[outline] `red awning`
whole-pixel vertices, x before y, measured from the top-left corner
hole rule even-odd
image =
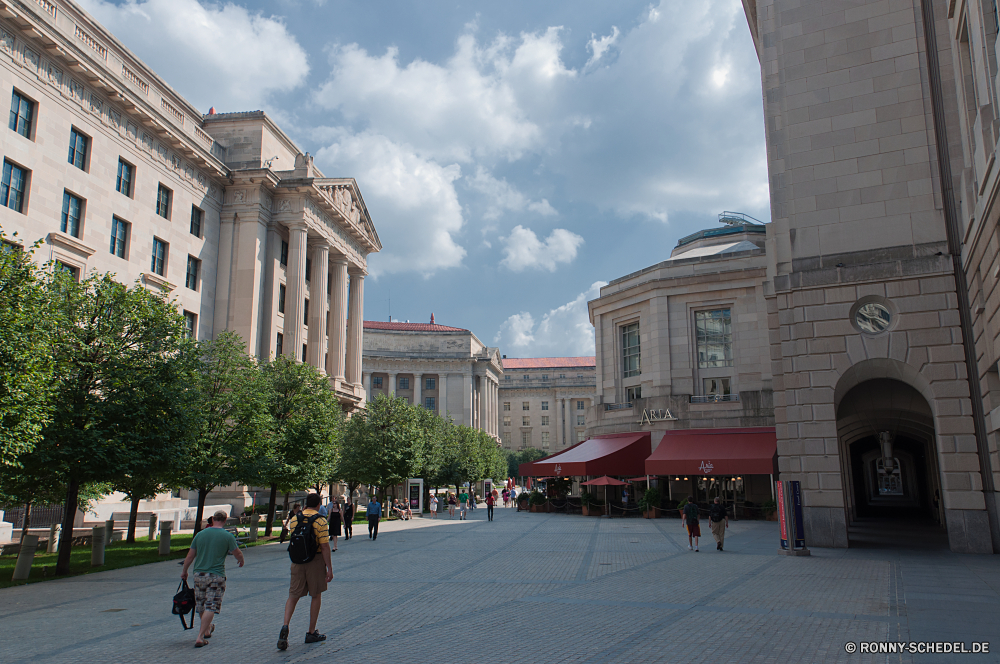
[[[675,430],[666,432],[659,445],[645,462],[645,472],[652,475],[684,474],[689,475],[721,475],[770,474],[774,472],[774,460],[776,456],[776,433],[772,426],[758,428],[702,429]]]
[[[562,477],[573,476],[577,477],[607,475],[632,476],[643,472],[643,464],[651,449],[651,439],[649,431],[634,433],[610,434],[586,440],[558,453],[531,463],[520,464],[518,472],[520,476],[536,477],[547,475]]]

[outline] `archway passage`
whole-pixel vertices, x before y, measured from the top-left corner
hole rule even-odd
[[[855,385],[842,398],[837,408],[838,433],[848,515],[848,538],[850,547],[886,547],[947,548],[948,544],[940,495],[940,484],[932,413],[926,400],[917,390],[903,382],[886,378],[877,378]]]

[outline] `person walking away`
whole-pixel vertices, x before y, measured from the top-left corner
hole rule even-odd
[[[294,519],[297,514],[301,511],[301,507],[300,503],[295,503],[284,522],[279,539],[279,543],[284,543],[288,536],[289,532],[289,525]]]
[[[495,497],[492,493],[488,493],[486,499],[488,521],[492,521],[494,513],[494,508],[496,501]]]
[[[456,499],[454,494],[450,493],[448,495],[449,514],[452,519],[455,515],[456,503]]]
[[[728,527],[728,514],[726,508],[721,502],[720,497],[716,497],[710,509],[710,526],[713,536],[717,543],[717,550],[722,551],[724,543],[725,534]]]
[[[367,510],[369,537],[373,540],[377,539],[379,521],[381,514],[381,503],[378,502],[377,497],[373,495],[370,500],[367,506]]]
[[[623,488],[622,493],[623,519],[625,515],[625,510],[628,508],[629,494],[627,489]]]
[[[518,508],[519,512],[519,507],[516,502],[517,494],[516,488],[512,487],[510,491],[510,496],[512,507]]]
[[[322,594],[333,577],[328,522],[318,511],[321,501],[319,494],[311,493],[306,497],[306,508],[296,518],[288,549],[292,562],[291,567],[289,597],[286,602],[283,625],[276,645],[279,650],[287,650],[290,621],[299,599],[307,595],[311,595],[309,627],[304,639],[306,644],[324,641],[327,636],[318,632],[317,623],[321,607]]]
[[[352,532],[353,520],[355,512],[355,507],[352,501],[348,500],[343,512],[344,530],[344,537],[346,541],[352,538]]]
[[[200,628],[194,647],[205,647],[215,628],[213,624],[214,616],[221,612],[221,604],[226,588],[225,560],[228,554],[232,553],[239,567],[244,567],[245,559],[234,536],[223,528],[228,518],[225,512],[220,511],[213,514],[211,527],[202,530],[194,536],[183,564],[180,578],[186,581],[188,577],[188,569],[193,565],[196,610],[200,618]]]
[[[436,494],[431,494],[430,501],[430,518],[436,518],[436,514],[438,506],[438,500]]]
[[[477,501],[475,491],[470,486],[469,493],[469,509],[472,510],[476,509]]]
[[[689,550],[692,550],[692,539],[693,541],[693,549],[695,552],[699,551],[698,545],[698,541],[701,534],[698,516],[698,507],[694,502],[694,497],[689,495],[687,504],[684,507],[681,516],[682,526],[687,528],[689,540]]]
[[[328,525],[328,533],[330,540],[332,553],[338,550],[338,538],[341,533],[341,527],[342,515],[339,501],[331,501],[328,506],[328,513],[326,518]]]
[[[460,505],[460,520],[465,520],[467,515],[469,496],[464,490],[459,494],[458,498]]]

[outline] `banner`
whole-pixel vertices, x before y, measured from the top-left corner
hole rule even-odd
[[[777,492],[777,496],[778,518],[780,526],[781,549],[788,549],[788,537],[786,521],[786,505],[784,492],[785,486],[785,482],[780,480],[776,482]]]

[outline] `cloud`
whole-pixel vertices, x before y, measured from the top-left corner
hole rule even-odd
[[[576,256],[578,248],[585,241],[582,237],[564,229],[554,229],[546,240],[541,241],[533,231],[517,224],[507,238],[503,238],[505,258],[500,262],[514,272],[520,272],[530,268],[554,272],[559,263],[571,263]]]
[[[79,0],[82,6],[140,57],[153,66],[159,75],[205,113],[212,104],[222,111],[254,110],[264,107],[271,94],[293,90],[304,82],[309,70],[307,54],[280,19],[233,4],[203,4],[197,0],[128,0],[121,4],[100,0]]]
[[[612,26],[612,34],[598,38],[593,32],[587,46],[592,53],[591,57],[588,61],[586,66],[589,67],[593,66],[600,61],[604,54],[617,42],[620,32],[617,26]]]
[[[533,316],[527,311],[509,316],[495,336],[494,341],[504,353],[526,357],[565,356],[589,356],[595,353],[593,327],[590,323],[587,302],[598,297],[605,282],[599,281],[592,284],[588,290],[580,294],[573,300],[542,315],[540,322],[536,324]]]
[[[453,238],[463,227],[463,218],[454,183],[462,174],[458,165],[443,166],[420,157],[408,146],[398,144],[381,135],[370,133],[353,134],[342,130],[335,141],[318,151],[315,158],[322,171],[332,176],[348,176],[357,178],[367,206],[385,246],[383,251],[370,257],[369,268],[373,275],[413,271],[427,275],[437,270],[460,265],[466,252]]]
[[[494,220],[500,217],[505,211],[520,212],[529,211],[544,216],[557,216],[558,212],[543,198],[539,201],[532,201],[507,182],[506,179],[498,180],[489,173],[480,165],[476,171],[475,176],[465,178],[470,188],[483,194],[488,200],[487,208],[483,216],[486,220]]]

